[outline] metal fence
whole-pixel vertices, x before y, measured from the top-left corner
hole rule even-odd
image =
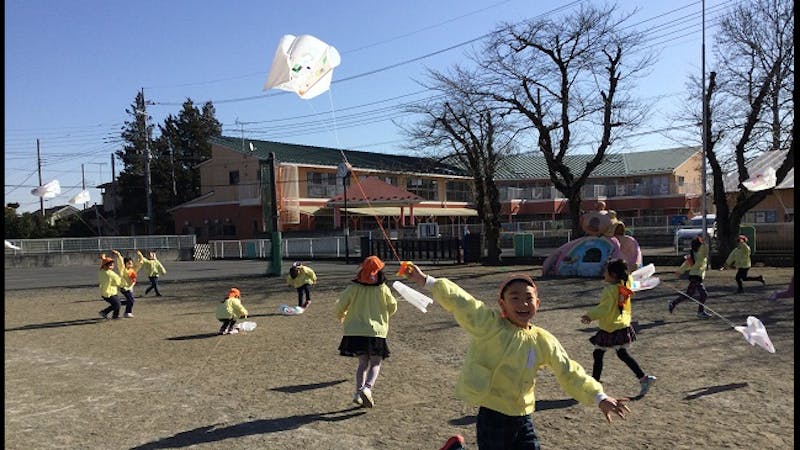
[[[345,248],[344,236],[332,236],[330,237],[304,238],[281,238],[281,254],[283,258],[344,258],[348,253],[352,257],[360,254],[360,238],[352,235],[348,240],[349,248]],[[247,259],[266,259],[270,257],[271,245],[269,239],[256,239],[252,240],[226,240],[208,241],[208,259],[228,259],[232,258]],[[206,251],[195,251],[195,259],[204,259]]]
[[[196,240],[196,235],[149,235],[147,236],[127,236],[72,238],[28,239],[8,239],[7,241],[21,248],[21,250],[6,249],[7,253],[32,255],[37,254],[91,253],[96,253],[106,252],[112,249],[119,250],[178,250],[195,248]]]

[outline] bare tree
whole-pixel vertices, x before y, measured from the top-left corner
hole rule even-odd
[[[634,56],[643,43],[643,36],[624,25],[630,15],[617,17],[614,5],[603,9],[590,5],[564,17],[552,19],[537,19],[500,27],[491,37],[482,52],[473,57],[490,77],[482,92],[496,101],[508,105],[531,124],[535,132],[536,145],[545,158],[552,183],[569,202],[569,213],[574,232],[580,236],[579,218],[582,199],[581,190],[595,168],[603,162],[616,138],[622,133],[633,128],[643,120],[644,108],[632,99],[629,93],[633,80],[643,75],[651,60],[651,56]],[[593,155],[580,170],[574,171],[565,157],[576,152],[572,145],[573,137],[598,143],[592,150]]]
[[[414,104],[406,108],[411,112],[420,114],[422,118],[413,126],[404,129],[412,139],[412,146],[440,150],[442,159],[456,158],[473,178],[478,216],[484,227],[487,250],[487,264],[499,264],[501,252],[499,245],[501,224],[499,192],[494,179],[500,160],[512,149],[515,132],[506,121],[509,112],[497,109],[490,98],[477,94],[476,82],[478,75],[457,66],[447,73],[430,70],[428,88],[443,94],[432,97],[427,101]]]
[[[794,3],[788,0],[757,0],[738,4],[722,20],[715,41],[716,71],[711,72],[705,102],[708,110],[707,144],[706,155],[711,171],[713,187],[713,201],[716,208],[717,232],[720,253],[725,256],[734,246],[744,214],[772,193],[772,189],[752,193],[741,184],[751,176],[746,165],[750,158],[765,151],[788,151],[781,165],[776,170],[779,185],[794,166],[793,138],[794,122]],[[737,171],[740,190],[730,206],[723,180],[732,169]],[[726,167],[725,161],[731,161],[732,168]]]

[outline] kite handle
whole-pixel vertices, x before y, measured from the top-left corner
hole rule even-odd
[[[400,263],[400,267],[396,275],[399,276],[406,278],[407,277],[412,273],[412,269],[413,263],[410,261],[401,261]]]

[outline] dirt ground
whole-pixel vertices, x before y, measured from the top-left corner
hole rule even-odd
[[[351,404],[357,360],[337,355],[342,330],[333,313],[333,302],[349,280],[320,273],[320,284],[312,288],[312,306],[300,317],[279,316],[278,304],[296,302],[295,292],[279,278],[247,277],[225,281],[162,283],[163,297],[140,297],[135,306],[135,318],[104,322],[96,314],[105,305],[95,288],[56,288],[5,292],[5,449],[158,449],[162,448],[243,449],[438,449],[451,434],[462,433],[470,449],[475,449],[475,408],[454,397],[454,386],[470,338],[437,303],[424,314],[403,300],[391,322],[388,340],[393,355],[384,362],[375,390],[375,409],[363,409]],[[629,419],[608,425],[596,407],[577,404],[561,391],[548,369],[540,372],[537,385],[537,410],[533,416],[544,449],[731,449],[735,448],[786,449],[794,447],[794,299],[767,301],[770,292],[787,287],[793,268],[753,268],[750,272],[766,276],[767,286],[748,282],[745,294],[734,295],[734,271],[708,272],[709,307],[735,324],[744,324],[749,314],[764,322],[777,351],[774,355],[750,345],[723,319],[698,320],[694,303],[685,302],[670,316],[665,303],[688,283],[673,276],[674,267],[660,267],[661,286],[636,295],[632,310],[640,332],[631,352],[645,371],[659,379],[646,397],[632,401]],[[578,317],[600,299],[601,279],[539,279],[539,266],[488,267],[472,266],[425,268],[431,275],[449,277],[480,299],[493,302],[499,282],[510,272],[528,272],[536,277],[543,304],[534,322],[556,335],[570,355],[590,371],[592,346],[588,341],[596,327],[582,325]],[[238,286],[257,329],[249,333],[218,337],[213,308],[230,286]],[[613,396],[637,396],[638,383],[627,367],[612,354],[606,355],[603,379],[606,392]]]

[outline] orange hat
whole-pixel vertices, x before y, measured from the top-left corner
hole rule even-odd
[[[385,267],[385,263],[381,259],[376,256],[368,256],[362,263],[356,279],[361,283],[370,284],[377,282],[377,273]]]
[[[240,297],[240,290],[234,287],[229,290],[228,297]]]
[[[521,281],[537,289],[533,279],[529,276],[525,274],[520,273],[516,273],[508,276],[504,282],[500,285],[499,294],[499,298],[502,298],[504,292],[508,285],[515,281]]]
[[[105,267],[110,264],[114,262],[113,258],[111,258],[103,256],[101,259],[101,268]]]
[[[745,235],[738,235],[737,240],[741,240],[746,243],[747,241],[748,243],[748,237]]]

